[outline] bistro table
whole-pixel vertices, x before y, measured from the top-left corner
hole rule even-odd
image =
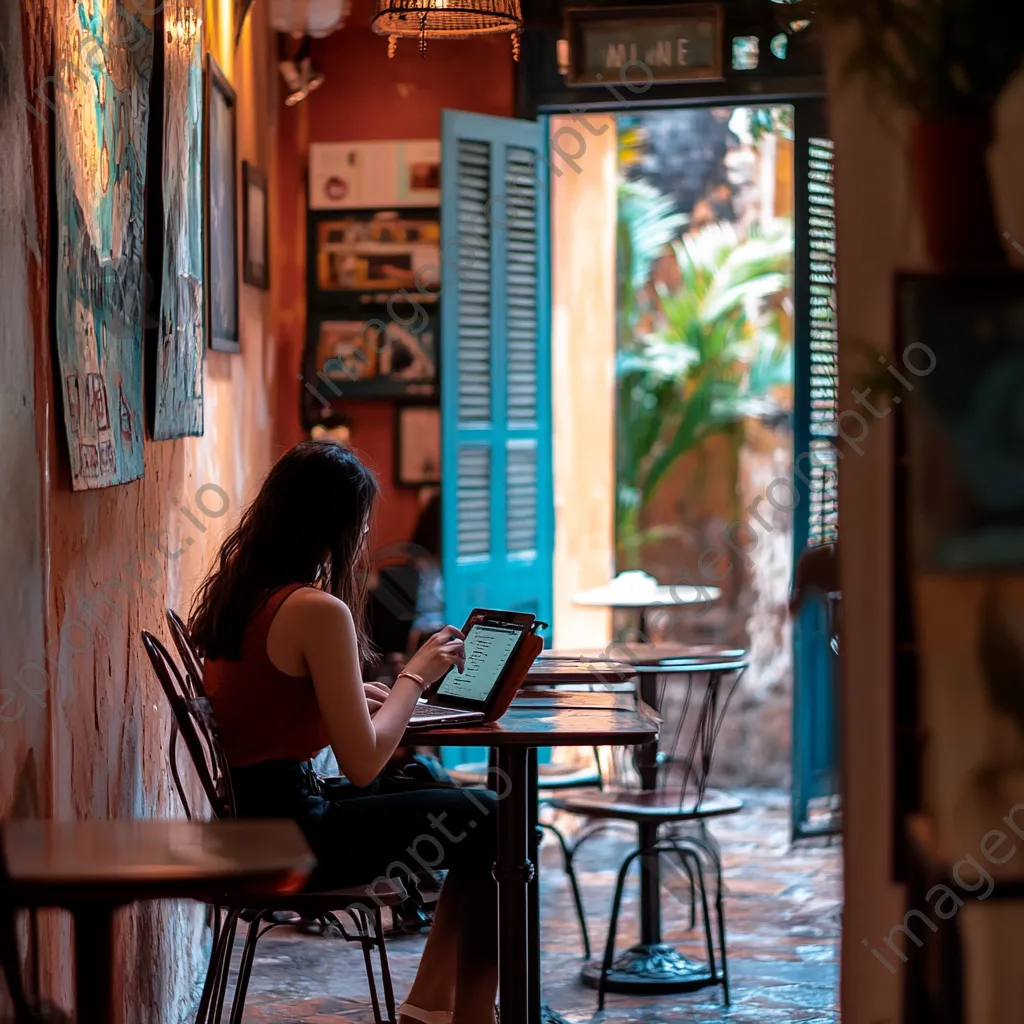
[[[550,686],[590,671],[592,678],[615,679],[617,674],[631,674],[639,678],[639,696],[644,705],[661,712],[658,678],[707,672],[710,686],[717,686],[726,675],[746,669],[746,651],[709,645],[658,644],[617,642],[602,650],[553,650],[543,652],[534,665],[538,684],[543,678]],[[662,941],[661,924],[661,895],[660,854],[652,853],[640,856],[640,942],[614,960],[604,988],[610,992],[656,995],[687,991],[715,982],[706,966],[687,957]],[[657,788],[660,761],[656,735],[639,746],[635,760],[642,790],[651,791]],[[640,847],[647,848],[658,844],[658,825],[639,823]],[[583,966],[581,978],[590,987],[598,987],[601,967],[596,960]]]
[[[583,607],[602,607],[614,610],[631,609],[638,611],[639,616],[638,625],[641,643],[647,635],[646,614],[649,609],[682,606],[707,605],[719,599],[722,593],[719,588],[681,584],[677,585],[660,585],[656,579],[639,570],[623,571],[606,585],[579,593],[573,598],[573,604]]]
[[[494,875],[498,885],[500,1010],[502,1024],[540,1024],[561,1019],[541,1005],[539,893],[536,864],[538,845],[538,747],[632,745],[647,743],[658,735],[658,719],[630,693],[574,695],[578,699],[564,700],[557,696],[521,695],[498,722],[458,728],[417,729],[407,733],[406,742],[418,744],[490,747],[496,754],[498,801],[498,844]]]
[[[110,1024],[114,1023],[113,920],[116,909],[140,900],[191,899],[212,903],[238,898],[295,892],[302,888],[317,861],[297,826],[293,821],[243,820],[196,822],[173,820],[94,820],[74,822],[15,820],[3,824],[2,842],[9,883],[11,905],[24,908],[63,907],[73,913],[76,966],[76,1014],[81,1024]]]

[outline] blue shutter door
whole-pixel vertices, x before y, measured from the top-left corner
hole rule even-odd
[[[836,315],[836,273],[834,188],[833,183],[834,153],[832,141],[826,137],[823,105],[816,103],[796,106],[797,164],[797,237],[797,284],[798,306],[794,443],[796,457],[811,455],[800,462],[794,484],[801,498],[794,522],[794,562],[805,548],[837,541],[838,451],[836,444],[838,405],[838,339]],[[826,602],[809,600],[793,623],[794,671],[792,768],[793,772],[792,830],[794,839],[834,827],[812,826],[807,817],[810,800],[838,794],[837,659],[833,651]]]
[[[550,623],[552,605],[553,516],[546,137],[541,124],[445,110],[442,129],[442,242],[441,359],[443,566],[447,620],[460,625],[475,606],[528,612]]]

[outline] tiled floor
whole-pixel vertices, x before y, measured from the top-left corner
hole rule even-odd
[[[744,813],[716,824],[714,831],[723,846],[727,893],[726,908],[733,1007],[725,1010],[718,988],[686,995],[636,999],[610,995],[603,1014],[596,1014],[596,995],[577,981],[581,960],[578,932],[557,848],[546,843],[542,853],[542,874],[545,1001],[575,1024],[604,1021],[662,1024],[673,1022],[748,1024],[833,1024],[837,1019],[838,949],[841,897],[841,847],[818,839],[790,846],[787,796],[779,791],[746,791],[748,803]],[[245,1018],[246,1024],[365,1024],[372,1021],[360,949],[337,940],[304,935],[281,927],[259,942]],[[604,939],[616,869],[630,845],[628,833],[596,837],[578,856],[592,938]],[[683,879],[669,875],[663,902],[666,936],[697,956],[701,946],[685,935],[690,909]],[[407,989],[416,968],[422,939],[402,936],[388,943],[399,999]],[[635,885],[619,928],[623,946],[635,937]]]

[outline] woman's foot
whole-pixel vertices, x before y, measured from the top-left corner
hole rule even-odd
[[[424,1010],[404,1002],[398,1009],[398,1018],[399,1024],[451,1024],[454,1015],[448,1011],[434,1011]]]

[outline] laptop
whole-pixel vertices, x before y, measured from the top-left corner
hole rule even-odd
[[[533,615],[511,612],[474,609],[464,627],[466,658],[463,672],[454,666],[435,684],[429,695],[418,702],[408,726],[409,730],[477,724],[490,717],[505,690],[507,675],[526,639],[541,625]]]

